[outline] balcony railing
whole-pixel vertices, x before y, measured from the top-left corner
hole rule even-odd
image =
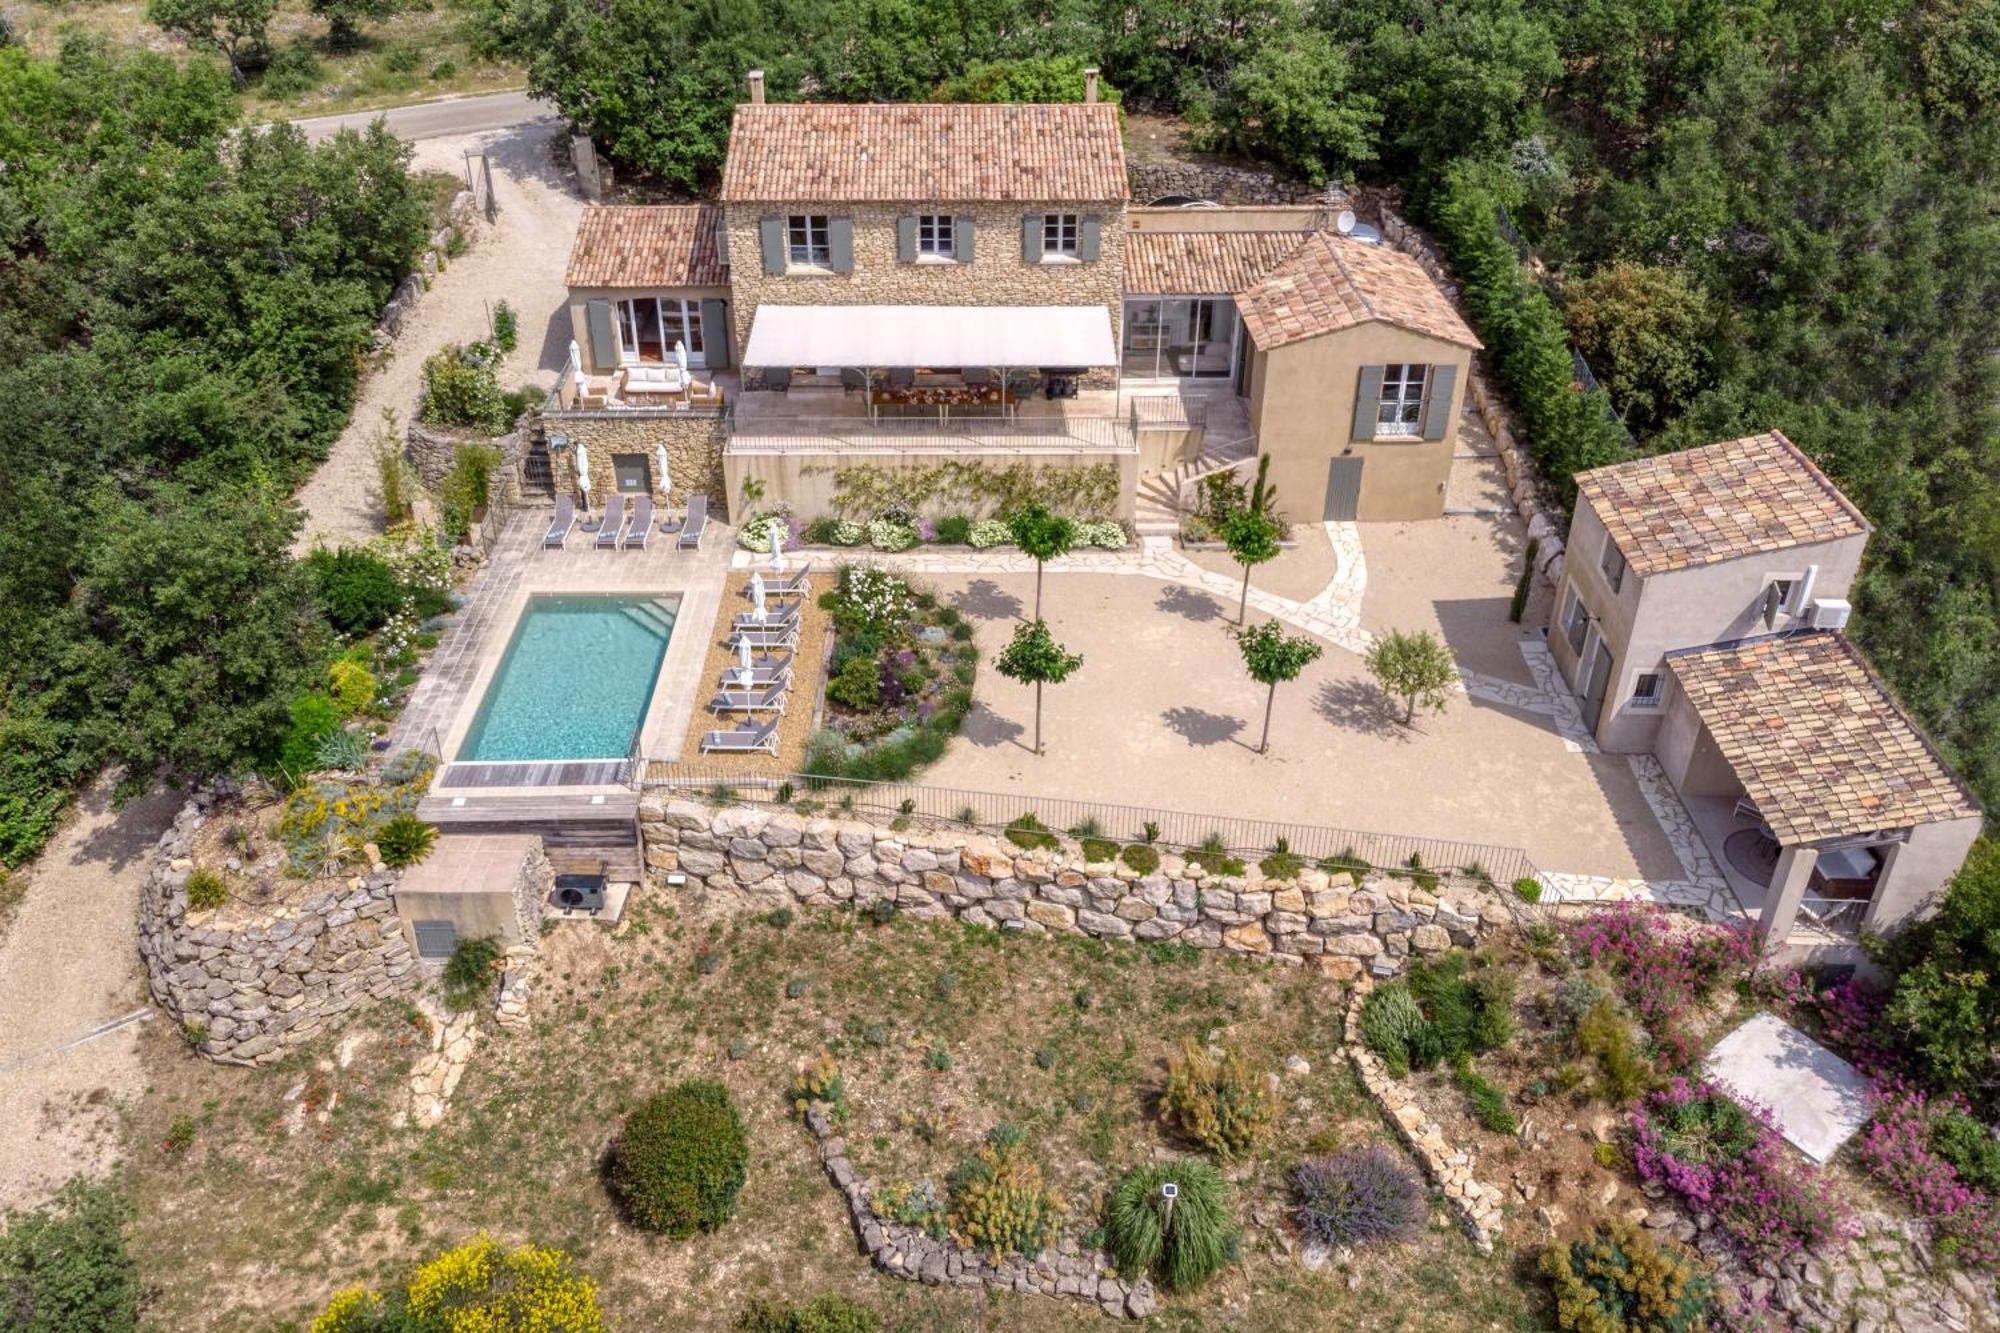
[[[1828,934],[1851,939],[1858,938],[1870,903],[1866,898],[1829,898],[1807,895],[1800,900],[1797,924],[1819,929]]]
[[[737,455],[762,454],[772,455],[844,452],[871,454],[916,454],[965,450],[997,455],[1019,455],[1097,453],[1113,455],[1137,450],[1131,426],[1118,417],[1037,416],[1008,418],[889,418],[788,416],[768,415],[750,421],[732,417],[727,452]]]

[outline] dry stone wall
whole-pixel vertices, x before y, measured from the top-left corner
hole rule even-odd
[[[373,337],[377,350],[385,348],[399,335],[404,322],[428,289],[429,284],[440,270],[454,236],[470,236],[478,212],[475,197],[469,189],[455,195],[449,213],[450,221],[431,236],[428,247],[419,259],[416,271],[409,273],[396,288],[381,315]]]
[[[586,445],[590,464],[592,504],[601,505],[604,497],[617,491],[613,454],[639,454],[653,467],[655,447],[666,446],[672,491],[668,507],[685,507],[691,494],[706,494],[712,517],[726,513],[729,499],[724,480],[722,454],[726,438],[724,421],[718,416],[689,414],[647,414],[628,410],[547,414],[542,421],[543,430]],[[549,451],[555,493],[577,496],[574,451],[567,447]],[[655,499],[659,498],[655,476]]]
[[[1163,854],[1158,870],[1144,874],[1121,862],[1091,863],[1071,844],[1028,850],[963,829],[885,828],[866,822],[805,816],[787,809],[745,805],[711,806],[691,800],[649,796],[640,803],[640,824],[648,867],[658,875],[677,871],[715,892],[738,894],[759,910],[781,905],[867,907],[886,900],[904,914],[1027,932],[1081,934],[1109,940],[1169,940],[1293,963],[1315,960],[1336,980],[1394,973],[1408,955],[1474,945],[1483,930],[1514,922],[1510,899],[1482,884],[1446,883],[1432,891],[1375,871],[1356,877],[1307,868],[1295,880],[1269,881],[1252,865],[1242,877],[1213,874],[1177,855]]]
[[[417,961],[406,943],[394,907],[395,871],[379,870],[249,923],[219,923],[214,912],[191,912],[186,898],[194,836],[217,795],[202,791],[185,804],[158,844],[158,857],[141,888],[138,923],[139,944],[153,998],[192,1035],[201,1034],[200,1051],[220,1062],[267,1064],[357,1006],[415,993],[422,979]]]

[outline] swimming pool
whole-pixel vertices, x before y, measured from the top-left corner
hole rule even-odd
[[[678,597],[531,595],[457,757],[459,761],[518,761],[610,759],[627,757],[643,722],[678,611]]]

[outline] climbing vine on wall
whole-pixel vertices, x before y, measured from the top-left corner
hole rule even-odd
[[[1108,462],[1079,467],[1041,467],[1023,462],[999,466],[955,458],[921,466],[891,467],[864,465],[806,469],[809,473],[831,471],[835,484],[834,509],[841,517],[866,519],[897,511],[938,513],[962,511],[976,517],[991,513],[1007,513],[1035,501],[1055,512],[1081,519],[1108,519],[1116,513],[1120,490],[1119,466]]]

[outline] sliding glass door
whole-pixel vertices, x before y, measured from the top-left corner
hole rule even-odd
[[[616,303],[621,356],[625,362],[660,363],[672,359],[676,342],[686,343],[690,367],[704,365],[699,301],[668,297],[623,298]]]
[[[1121,372],[1133,377],[1227,378],[1234,370],[1238,320],[1234,301],[1226,297],[1199,297],[1191,298],[1132,298],[1124,302],[1124,348],[1121,360]]]

